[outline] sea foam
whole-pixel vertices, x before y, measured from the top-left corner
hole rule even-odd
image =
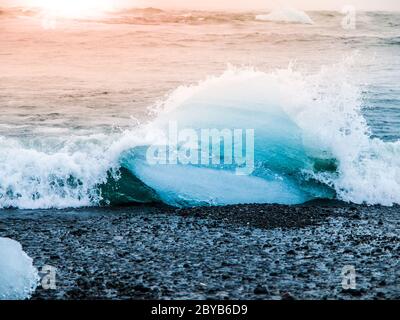
[[[167,121],[176,121],[183,128],[251,128],[255,130],[255,155],[256,171],[244,181],[237,177],[227,168],[182,168],[178,166],[150,167],[138,158],[132,158],[128,165],[140,163],[136,168],[132,165],[133,171],[141,180],[165,196],[165,201],[175,205],[183,197],[190,206],[202,203],[224,204],[238,202],[299,203],[312,199],[334,197],[348,202],[389,205],[400,202],[400,142],[385,142],[372,137],[361,109],[362,101],[361,89],[350,76],[351,60],[337,65],[323,68],[318,74],[304,75],[291,69],[267,73],[251,69],[232,69],[217,77],[212,77],[196,85],[180,87],[159,106],[158,116],[151,124],[165,131]],[[258,179],[264,179],[264,184],[257,184]],[[223,183],[230,188],[221,187]]]
[[[84,137],[58,137],[56,141],[44,141],[27,145],[15,138],[0,138],[0,208],[13,207],[28,209],[96,206],[102,204],[120,204],[121,199],[141,202],[162,201],[173,205],[184,206],[211,204],[217,205],[248,202],[294,204],[318,198],[333,198],[356,203],[391,205],[400,202],[400,142],[386,142],[372,137],[362,112],[362,90],[352,78],[351,63],[345,62],[326,68],[315,74],[304,74],[291,68],[268,72],[247,68],[231,68],[219,76],[213,76],[194,85],[179,87],[155,106],[152,118],[149,122],[127,131],[112,135],[96,135]],[[237,176],[233,167],[224,165],[150,165],[146,159],[146,147],[158,143],[168,134],[167,129],[171,121],[178,123],[180,128],[255,129],[254,151],[255,171],[249,176]]]

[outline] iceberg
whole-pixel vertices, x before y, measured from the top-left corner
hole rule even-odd
[[[20,243],[14,240],[6,238],[0,238],[0,300],[20,300],[29,298],[36,288],[39,280],[38,270],[33,265],[33,260],[24,252]]]

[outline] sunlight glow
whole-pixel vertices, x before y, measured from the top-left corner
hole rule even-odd
[[[41,8],[46,15],[50,15],[54,17],[72,18],[76,18],[95,17],[100,16],[106,12],[113,10],[114,6],[114,0],[34,0],[31,5]]]

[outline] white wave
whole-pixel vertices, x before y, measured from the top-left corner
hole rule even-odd
[[[390,205],[400,202],[400,142],[385,142],[370,137],[369,129],[361,113],[360,90],[353,82],[348,68],[351,63],[345,62],[334,66],[323,68],[318,74],[304,75],[289,68],[268,73],[251,69],[229,69],[220,76],[212,77],[195,85],[179,87],[156,107],[156,118],[150,124],[113,136],[100,135],[84,137],[61,137],[47,141],[33,141],[28,144],[10,138],[0,137],[0,208],[15,207],[28,209],[78,207],[98,204],[102,196],[96,192],[96,185],[106,182],[108,169],[116,169],[122,164],[130,168],[135,175],[154,189],[164,201],[176,205],[183,201],[194,204],[205,203],[218,204],[250,202],[298,203],[327,194],[317,188],[310,190],[303,187],[301,177],[312,177],[336,190],[338,198],[349,202]],[[184,128],[232,128],[255,129],[255,156],[258,167],[252,176],[244,177],[235,176],[224,168],[203,168],[171,166],[153,167],[141,160],[137,146],[144,146],[159,139],[153,128],[165,128],[167,121],[175,121]],[[312,158],[333,159],[337,160],[337,172],[313,170]],[[127,149],[131,151],[128,158],[122,156]]]
[[[95,189],[97,185],[106,182],[108,170],[119,168],[119,156],[125,149],[139,145],[143,138],[130,132],[128,135],[121,134],[116,137],[101,135],[94,135],[86,137],[79,136],[66,138],[62,136],[53,141],[42,141],[37,144],[31,142],[28,146],[15,139],[0,137],[0,208],[14,207],[24,209],[80,207],[96,205],[102,199]]]
[[[302,11],[292,8],[286,7],[288,8],[279,9],[275,10],[268,14],[264,15],[258,15],[256,16],[256,20],[275,22],[295,23],[306,24],[314,24],[313,20],[303,11]]]
[[[359,203],[391,205],[400,202],[400,142],[391,143],[371,138],[367,124],[361,113],[361,98],[360,89],[351,77],[351,59],[340,64],[324,68],[316,75],[303,75],[290,69],[269,73],[248,69],[231,69],[219,77],[211,77],[197,85],[180,87],[158,106],[158,127],[165,126],[165,122],[170,120],[179,122],[182,127],[195,128],[254,128],[256,136],[255,150],[257,158],[277,174],[279,179],[283,179],[286,173],[292,175],[301,172],[314,178],[335,189],[338,198],[345,201]],[[204,198],[217,194],[221,204],[233,202],[229,194],[229,187],[223,195],[223,188],[214,188],[222,183],[232,186],[237,194],[237,202],[265,200],[278,189],[283,195],[281,199],[274,198],[273,202],[288,202],[287,193],[293,192],[290,184],[286,184],[287,188],[283,193],[282,186],[259,185],[255,191],[250,187],[251,177],[246,182],[227,176],[210,173],[213,178],[207,179],[202,171],[193,169],[188,175],[173,167],[175,173],[165,173],[164,169],[152,167],[154,171],[141,169],[137,172],[144,182],[151,184],[154,189],[162,193],[167,192],[169,200],[173,195],[178,203],[183,189],[186,198],[191,194],[195,203],[199,194]],[[337,172],[316,172],[307,164],[307,158],[331,158],[337,160]],[[307,198],[307,194],[299,187],[293,195],[292,201]],[[174,187],[168,181],[174,181]],[[257,196],[264,193],[264,197]]]
[[[36,288],[38,283],[39,278],[37,269],[33,265],[32,260],[22,249],[21,245],[16,241],[6,238],[0,238],[0,300],[12,300],[29,298]]]

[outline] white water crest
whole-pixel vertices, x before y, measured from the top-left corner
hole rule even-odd
[[[356,203],[391,205],[400,202],[400,142],[385,142],[373,137],[361,112],[362,98],[361,89],[352,78],[351,62],[345,61],[336,65],[326,67],[314,74],[306,74],[290,68],[267,72],[250,68],[230,68],[220,76],[212,76],[194,85],[179,87],[157,105],[152,120],[133,129],[111,135],[100,134],[86,136],[66,137],[62,136],[29,144],[23,143],[14,138],[0,137],[0,208],[14,207],[27,209],[96,206],[107,196],[99,192],[99,185],[107,182],[108,172],[113,172],[118,180],[118,168],[124,168],[144,184],[152,188],[162,201],[176,205],[225,204],[255,202],[294,204],[318,198],[333,198]],[[237,176],[230,166],[163,165],[151,166],[143,156],[143,150],[160,139],[156,132],[166,132],[167,124],[173,120],[182,128],[255,129],[255,170],[250,176]]]
[[[256,20],[275,22],[291,23],[310,24],[314,24],[313,20],[303,11],[288,7],[275,10],[268,14],[262,15],[257,15]]]

